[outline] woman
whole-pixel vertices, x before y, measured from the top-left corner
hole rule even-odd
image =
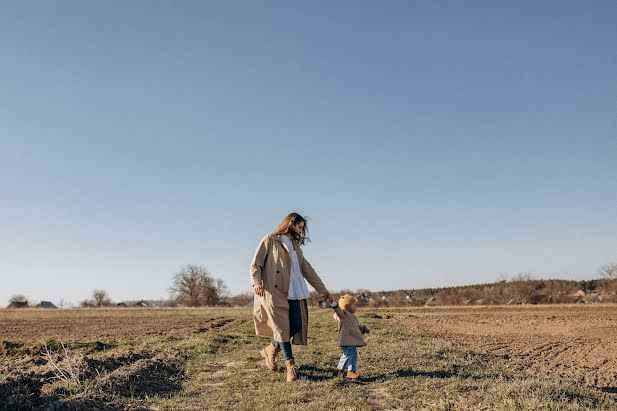
[[[273,371],[277,370],[276,356],[282,349],[287,367],[287,382],[295,381],[297,377],[297,370],[292,352],[291,343],[298,345],[307,345],[308,316],[307,301],[309,294],[305,279],[325,298],[329,298],[330,294],[317,274],[303,255],[300,246],[309,241],[306,220],[297,213],[292,213],[285,217],[273,233],[265,236],[257,248],[250,267],[250,275],[255,294],[254,299],[254,322],[257,335],[273,335],[273,342],[261,351],[267,367]]]

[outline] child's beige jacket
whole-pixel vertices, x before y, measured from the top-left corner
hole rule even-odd
[[[360,325],[355,315],[349,311],[341,309],[338,305],[333,309],[335,310],[334,319],[337,320],[338,326],[338,342],[339,346],[357,346],[357,347],[366,345],[363,335],[366,331],[366,326]]]

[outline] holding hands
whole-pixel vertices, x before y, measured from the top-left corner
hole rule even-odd
[[[253,284],[253,287],[255,294],[261,297],[264,295],[263,284],[261,283],[257,283]],[[321,298],[325,299],[329,304],[333,301],[331,296],[329,292],[325,291],[321,296]]]

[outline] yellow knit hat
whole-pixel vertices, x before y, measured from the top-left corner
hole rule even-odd
[[[356,300],[352,295],[346,294],[342,296],[341,296],[338,302],[339,306],[343,309],[347,309],[348,308],[352,305],[356,303]]]

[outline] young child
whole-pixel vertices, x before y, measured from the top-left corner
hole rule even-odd
[[[363,334],[371,332],[366,326],[360,325],[355,315],[356,308],[355,306],[356,300],[353,296],[346,294],[340,298],[338,304],[329,298],[330,305],[335,311],[334,318],[338,324],[338,342],[343,352],[337,367],[337,372],[343,371],[347,363],[347,377],[354,379],[359,377],[356,366],[357,362],[357,347],[365,345]]]

